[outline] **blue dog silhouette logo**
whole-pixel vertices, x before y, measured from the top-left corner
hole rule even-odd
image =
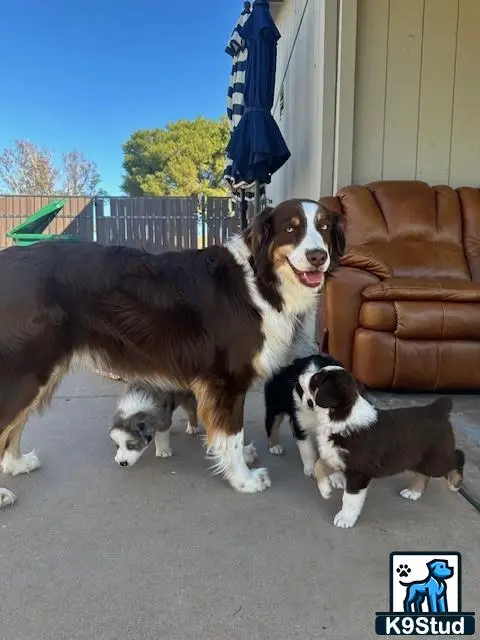
[[[377,635],[402,635],[457,636],[462,635],[471,636],[475,634],[475,612],[462,610],[462,557],[458,551],[435,551],[431,552],[415,551],[395,551],[390,554],[389,589],[389,610],[376,612],[375,629]]]
[[[433,613],[448,613],[448,605],[447,592],[448,586],[447,582],[454,574],[454,568],[449,565],[447,560],[443,559],[435,558],[426,563],[426,575],[424,579],[407,582],[400,580],[400,584],[406,588],[406,593],[403,604],[403,609],[405,613],[422,613],[423,609],[423,603],[426,602],[428,612]],[[400,577],[408,576],[411,571],[409,565],[399,565],[397,572]]]

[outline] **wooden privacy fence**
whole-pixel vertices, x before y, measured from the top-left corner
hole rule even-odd
[[[86,240],[94,240],[94,203],[90,197],[77,196],[79,197],[67,197],[65,205],[60,215],[56,217],[43,233],[63,234],[62,233],[75,235]],[[48,203],[63,196],[0,196],[0,249],[13,245],[12,240],[6,236],[8,232]]]
[[[67,197],[64,209],[48,227],[44,233],[67,234],[108,245],[117,244],[139,248],[156,253],[172,250],[195,249],[224,243],[230,236],[241,229],[241,211],[228,197],[113,197],[103,198]],[[9,246],[13,243],[7,236],[7,232],[55,198],[46,196],[0,196],[0,249]]]

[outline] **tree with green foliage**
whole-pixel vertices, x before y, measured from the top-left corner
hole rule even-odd
[[[166,196],[171,195],[190,196],[202,193],[208,196],[227,195],[228,191],[222,183],[225,158],[225,150],[230,136],[226,117],[216,121],[200,117],[193,120],[181,120],[168,124],[164,129],[139,130],[133,133],[127,142],[123,145],[124,159],[123,165],[125,172],[122,187],[125,193],[131,196]]]

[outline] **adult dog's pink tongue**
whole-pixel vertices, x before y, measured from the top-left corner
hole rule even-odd
[[[324,273],[319,271],[311,271],[307,272],[302,272],[301,277],[305,284],[311,287],[320,286],[323,282],[324,277]]]

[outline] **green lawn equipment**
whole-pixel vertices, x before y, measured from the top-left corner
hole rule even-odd
[[[49,203],[37,211],[21,223],[16,226],[7,233],[7,237],[12,239],[15,245],[20,246],[27,246],[39,241],[54,239],[58,239],[74,241],[78,241],[81,239],[73,235],[63,234],[44,234],[42,233],[50,224],[63,208],[66,201],[65,199],[60,199]]]

